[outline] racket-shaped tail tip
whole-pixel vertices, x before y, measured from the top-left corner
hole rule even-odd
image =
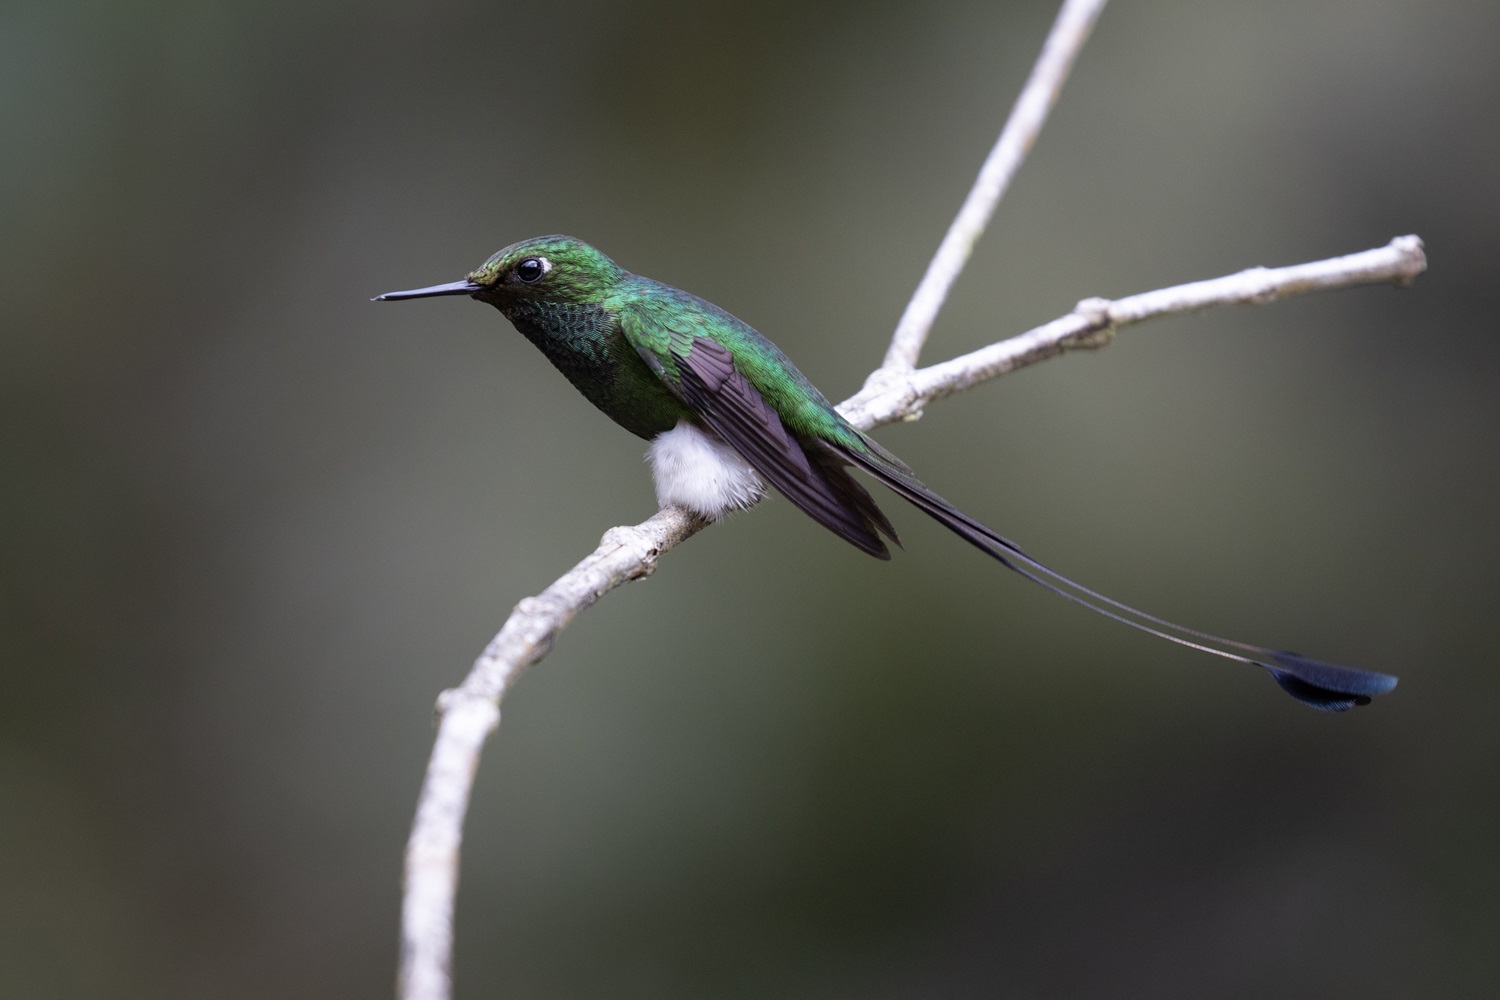
[[[1283,690],[1298,700],[1322,711],[1340,712],[1369,703],[1373,697],[1387,693],[1396,687],[1398,680],[1395,676],[1343,666],[1310,658],[1291,651],[1278,651],[1271,654],[1274,664],[1260,663]]]

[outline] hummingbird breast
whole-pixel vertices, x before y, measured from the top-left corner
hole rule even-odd
[[[594,405],[621,426],[640,437],[650,439],[675,427],[679,420],[690,416],[687,409],[663,384],[626,339],[616,316],[601,305],[545,302],[523,299],[496,305],[514,325]]]

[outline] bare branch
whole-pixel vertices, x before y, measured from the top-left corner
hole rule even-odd
[[[666,508],[638,526],[611,528],[597,549],[541,594],[521,601],[459,688],[444,692],[438,703],[439,727],[406,854],[399,996],[405,1000],[446,1000],[450,995],[449,968],[463,820],[483,743],[500,721],[499,700],[523,670],[547,655],[556,636],[584,609],[621,584],[652,574],[661,555],[703,528],[705,523],[680,508]],[[1084,299],[1073,312],[1018,336],[863,390],[838,408],[861,430],[919,416],[922,406],[1003,374],[1073,349],[1101,347],[1112,341],[1116,329],[1146,320],[1228,304],[1267,303],[1306,292],[1376,283],[1408,284],[1426,268],[1421,239],[1405,235],[1380,248],[1333,259],[1274,269],[1256,268],[1219,278],[1182,285],[1116,300]]]
[[[874,381],[888,372],[897,376],[913,370],[934,322],[950,290],[988,224],[997,205],[1039,134],[1077,55],[1105,5],[1105,0],[1065,0],[1029,77],[1003,129],[899,321],[881,368],[870,377]]]
[[[866,387],[839,407],[846,417],[862,428],[919,417],[922,406],[1003,374],[1057,356],[1066,350],[1104,347],[1118,329],[1152,319],[1234,304],[1264,304],[1308,292],[1370,284],[1407,285],[1427,268],[1422,241],[1415,234],[1393,238],[1387,246],[1340,257],[1273,269],[1257,267],[1223,277],[1180,285],[1115,300],[1091,298],[1080,301],[1072,312],[1027,332],[946,361]]]
[[[1105,346],[1118,328],[1155,317],[1237,302],[1261,303],[1313,290],[1379,282],[1407,283],[1424,269],[1420,239],[1403,236],[1381,250],[1270,271],[1261,269],[1116,300],[1087,299],[1068,315],[1022,335],[919,371],[914,368],[938,312],[1044,123],[1073,62],[1103,8],[1105,0],[1065,0],[1037,62],[998,139],[899,322],[881,367],[871,374],[860,393],[839,408],[860,429],[919,416],[925,404],[1069,349]],[[399,995],[404,1000],[447,1000],[451,994],[450,970],[462,827],[483,743],[500,722],[500,699],[523,670],[547,655],[555,638],[581,611],[621,584],[653,573],[659,556],[706,525],[682,509],[666,508],[638,526],[611,528],[595,551],[538,596],[521,601],[460,686],[440,696],[438,730],[406,854]]]
[[[538,596],[525,598],[517,606],[458,688],[443,692],[438,701],[438,730],[406,852],[398,996],[406,1000],[446,1000],[451,994],[450,968],[462,827],[482,746],[500,720],[499,702],[507,689],[525,668],[545,657],[558,633],[581,611],[621,584],[653,573],[659,555],[700,530],[705,522],[681,508],[665,508],[640,525],[615,527],[605,533],[598,548]]]

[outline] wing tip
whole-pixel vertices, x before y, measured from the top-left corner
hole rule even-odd
[[[845,530],[845,525],[837,525],[821,522],[837,535],[867,554],[883,561],[889,561],[893,558],[890,550],[881,537],[867,525],[865,531]]]

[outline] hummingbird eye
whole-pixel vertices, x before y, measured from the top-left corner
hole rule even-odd
[[[515,267],[514,272],[517,278],[524,283],[532,284],[540,280],[551,268],[551,263],[544,258],[528,257],[519,262]]]

